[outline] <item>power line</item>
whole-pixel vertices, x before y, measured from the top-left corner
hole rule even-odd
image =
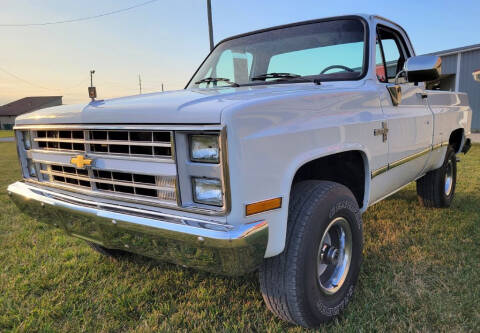
[[[60,88],[55,88],[42,86],[25,79],[19,76],[0,67],[0,71],[15,79],[33,87],[45,90],[63,94],[64,95],[71,95],[71,92],[83,84],[88,85],[86,76],[73,85]],[[164,91],[164,83],[159,84],[149,85],[145,87],[141,79],[141,77],[139,74],[139,79],[140,95],[147,90],[157,92]],[[130,92],[137,91],[135,88],[122,82],[102,81],[98,84],[101,86],[121,86],[121,90]]]
[[[50,88],[39,85],[25,79],[19,76],[0,67],[0,71],[4,73],[17,80],[36,88],[52,91],[60,92],[64,94],[69,92],[74,89],[78,87],[82,84],[86,82],[86,78],[83,78],[82,80],[75,84],[71,86],[64,87],[60,89],[58,88]]]
[[[2,68],[0,68],[0,72],[1,71],[10,76],[31,86],[42,89],[47,90],[56,90],[58,89],[53,89],[41,86],[26,80],[6,70]]]
[[[119,13],[127,11],[159,1],[157,0],[150,0],[145,2],[125,8],[120,9],[95,15],[91,16],[65,20],[48,22],[38,23],[14,24],[0,24],[0,27],[21,27],[42,26],[60,24],[69,23],[94,19]]]
[[[72,90],[79,87],[80,85],[85,84],[87,86],[89,85],[84,83],[88,82],[88,78],[84,77],[83,79],[74,85],[65,87],[61,90],[64,93]]]

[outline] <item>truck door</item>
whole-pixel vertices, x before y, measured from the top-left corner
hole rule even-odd
[[[388,145],[388,170],[384,173],[388,176],[390,188],[384,188],[387,194],[414,180],[422,174],[428,160],[431,149],[433,136],[433,114],[428,105],[426,98],[427,97],[424,87],[413,83],[407,83],[403,77],[396,80],[400,87],[402,96],[398,105],[394,105],[393,99],[388,87],[395,85],[396,76],[403,68],[405,61],[411,55],[404,38],[398,31],[379,24],[377,28],[377,58],[381,57],[380,70],[377,64],[377,74],[383,109],[386,119],[386,123],[374,133],[379,135],[379,140],[385,140]]]

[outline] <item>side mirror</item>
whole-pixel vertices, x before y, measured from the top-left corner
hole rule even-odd
[[[441,58],[437,56],[427,55],[422,55],[409,58],[405,63],[404,67],[404,71],[406,75],[408,82],[419,82],[432,81],[436,80],[440,77],[441,73],[441,68],[442,62]]]
[[[475,81],[480,82],[480,69],[475,71],[472,74]]]

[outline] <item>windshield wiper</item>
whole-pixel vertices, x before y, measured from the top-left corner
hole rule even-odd
[[[273,72],[271,73],[267,73],[256,76],[251,78],[252,81],[256,81],[270,79],[270,78],[279,79],[294,79],[299,78],[302,76],[300,75],[289,73],[279,73]]]
[[[230,81],[230,79],[226,78],[218,78],[209,77],[205,78],[194,83],[196,84],[207,83],[207,84],[219,82],[225,82],[231,86],[235,87],[239,87],[240,85],[234,82]]]
[[[251,81],[264,81],[264,83],[273,82],[271,83],[276,82],[278,83],[282,81],[295,82],[313,82],[318,85],[322,84],[321,83],[320,79],[316,78],[310,78],[304,77],[300,75],[288,73],[266,73],[268,74],[264,74],[251,78]],[[277,80],[271,81],[267,81],[265,80],[269,78],[273,78]]]

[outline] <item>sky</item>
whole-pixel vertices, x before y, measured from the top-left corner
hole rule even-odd
[[[95,69],[94,84],[97,88],[99,99],[139,94],[139,74],[142,81],[143,93],[161,91],[162,82],[166,90],[182,89],[209,51],[206,0],[160,0],[125,12],[84,21],[44,26],[10,27],[1,25],[37,23],[66,20],[96,15],[140,4],[147,0],[0,0],[2,7],[0,14],[0,105],[28,96],[63,95],[65,104],[88,102],[89,70]],[[435,1],[425,0],[382,1],[372,0],[365,1],[279,0],[212,0],[214,39],[215,43],[229,36],[272,26],[317,18],[356,13],[378,14],[401,24],[408,32],[417,54],[426,53],[480,43],[480,0]]]

